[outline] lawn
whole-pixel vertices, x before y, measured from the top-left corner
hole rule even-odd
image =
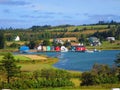
[[[31,59],[25,56],[18,55],[14,55],[15,60],[31,60]],[[0,61],[4,59],[2,58],[5,56],[1,55],[0,56]]]
[[[27,64],[19,64],[20,67],[21,65],[21,69],[22,71],[31,72],[38,70],[45,69],[53,69],[54,67],[52,65],[48,64],[34,63],[31,63]]]

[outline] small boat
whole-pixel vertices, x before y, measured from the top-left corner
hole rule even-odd
[[[89,50],[87,48],[85,52],[89,53],[93,53],[95,51],[93,50]]]
[[[93,53],[95,52],[91,50],[87,50],[85,52],[89,53]]]
[[[94,49],[94,52],[101,52],[101,50]]]

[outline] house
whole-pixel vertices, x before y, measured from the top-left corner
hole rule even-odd
[[[53,42],[57,44],[62,44],[63,45],[64,44],[63,40],[56,38],[58,39],[54,39]]]
[[[16,36],[15,41],[20,41],[20,37],[18,36]]]
[[[101,43],[97,37],[91,37],[90,36],[89,41],[92,47],[93,46],[100,46],[101,44]]]
[[[107,37],[106,39],[109,41],[115,41],[115,37]]]

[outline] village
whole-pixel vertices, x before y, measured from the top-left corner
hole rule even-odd
[[[43,42],[36,46],[34,46],[34,50],[30,50],[29,46],[23,45],[19,48],[20,53],[27,53],[31,51],[38,52],[66,52],[70,51],[79,52],[96,52],[96,51],[100,52],[102,50],[98,50],[95,48],[92,50],[88,50],[84,44],[83,43],[79,43],[77,42],[76,44],[75,40],[76,41],[78,40],[75,38],[58,38],[54,39],[49,40],[55,44],[53,45],[46,45],[46,47],[43,43]],[[100,38],[94,37],[90,37],[89,39],[88,37],[89,45],[92,47],[99,46],[99,48],[102,44],[100,40],[98,39]],[[106,40],[107,41],[111,43],[111,42],[115,42],[115,37],[107,37]],[[20,37],[18,35],[15,39],[16,42],[20,41]],[[73,40],[74,42],[72,42]]]

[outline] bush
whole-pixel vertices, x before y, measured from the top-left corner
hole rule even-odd
[[[82,84],[82,86],[87,85],[85,86],[91,85],[106,84],[114,84],[119,83],[119,78],[117,73],[115,69],[114,71],[114,68],[110,68],[106,65],[95,64],[93,67],[93,68],[90,72],[86,72],[82,73],[82,78],[81,76],[82,80],[81,86]]]
[[[14,42],[12,44],[11,43],[9,47],[14,48],[19,48],[20,46],[20,44],[18,44]]]

